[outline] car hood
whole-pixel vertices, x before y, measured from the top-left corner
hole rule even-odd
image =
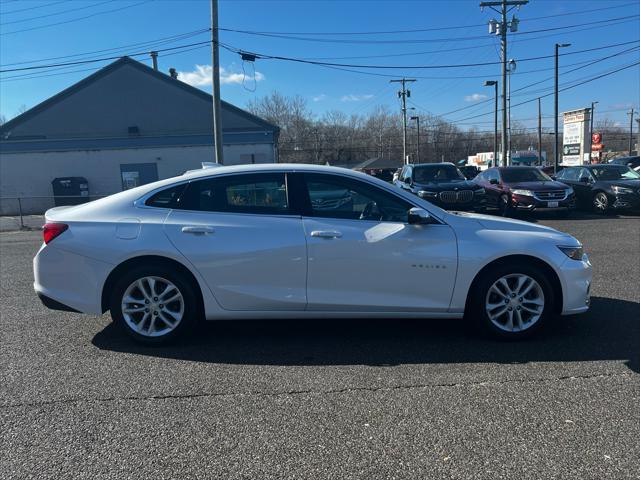
[[[535,191],[562,190],[567,189],[567,185],[557,181],[535,181],[533,182],[523,182],[509,183],[508,186],[512,189],[523,189]]]
[[[596,183],[600,183],[605,184],[609,186],[619,186],[634,189],[634,190],[640,188],[640,179],[630,180],[601,180]]]
[[[509,218],[498,217],[494,216],[467,212],[456,212],[450,214],[456,217],[478,222],[484,228],[489,230],[512,231],[524,232],[543,233],[564,236],[571,238],[569,235],[547,226]]]
[[[430,182],[423,183],[415,182],[414,184],[414,188],[419,189],[423,189],[433,191],[456,190],[474,190],[480,188],[480,186],[473,182],[465,180],[456,180],[454,181]]]

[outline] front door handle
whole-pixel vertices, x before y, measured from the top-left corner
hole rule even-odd
[[[311,232],[311,236],[313,237],[326,238],[330,239],[333,238],[338,238],[342,237],[342,233],[338,231],[333,230],[327,231],[316,230]]]
[[[214,232],[214,228],[207,226],[183,226],[181,230],[184,233],[199,235],[203,235],[210,234]]]

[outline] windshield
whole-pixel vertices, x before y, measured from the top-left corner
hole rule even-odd
[[[550,177],[540,170],[536,168],[515,168],[511,169],[506,169],[501,171],[502,177],[504,182],[507,183],[534,182],[543,181],[551,181]]]
[[[418,183],[424,183],[441,181],[464,180],[466,179],[459,170],[454,165],[433,165],[431,166],[422,166],[414,168],[414,181]]]
[[[593,167],[592,166],[591,171],[596,178],[597,179],[602,181],[613,180],[623,180],[640,179],[640,175],[626,166],[619,166],[607,165],[609,166]]]

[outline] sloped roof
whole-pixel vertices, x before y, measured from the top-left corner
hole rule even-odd
[[[22,123],[77,92],[83,89],[126,65],[133,67],[144,73],[154,77],[172,86],[183,90],[208,102],[212,102],[212,95],[181,81],[175,79],[142,63],[125,56],[104,67],[83,79],[51,97],[0,126],[0,140],[3,135]],[[279,127],[263,119],[225,101],[221,101],[221,108],[232,112],[243,117],[267,130],[278,132]]]

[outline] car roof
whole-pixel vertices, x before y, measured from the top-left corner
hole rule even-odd
[[[416,167],[425,167],[450,166],[455,166],[453,163],[449,162],[439,162],[437,163],[425,163],[413,164],[409,164],[409,166]]]

